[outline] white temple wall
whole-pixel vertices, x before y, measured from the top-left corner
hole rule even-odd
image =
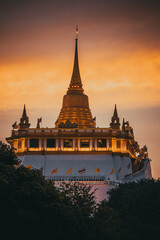
[[[127,166],[130,162],[130,158],[128,157],[124,157],[108,155],[25,155],[23,158],[21,157],[23,165],[27,166],[31,164],[31,167],[34,168],[38,169],[43,168],[43,174],[47,177],[57,177],[59,176],[64,177],[68,176],[83,177],[105,177],[105,180],[109,180],[114,181],[123,179],[125,175],[131,173],[131,168],[129,169],[128,170]],[[77,171],[84,168],[85,168],[85,173],[81,174]],[[51,174],[52,171],[57,168],[57,173]],[[95,172],[96,168],[100,168],[100,172]],[[66,176],[67,171],[71,168],[71,173],[67,174]],[[122,168],[120,172],[117,171],[121,168]],[[113,169],[113,173],[111,174],[112,169]]]
[[[31,164],[31,167],[34,168],[39,169],[43,167],[44,165],[44,155],[26,155],[22,158],[23,157],[18,157],[21,161],[22,159],[22,163],[25,167]]]
[[[127,175],[132,174],[132,166],[131,159],[128,157],[123,157],[121,158],[122,164],[122,168],[125,169],[125,173],[123,174]]]

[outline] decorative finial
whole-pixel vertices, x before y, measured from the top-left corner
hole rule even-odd
[[[111,123],[110,124],[111,128],[115,129],[119,129],[120,126],[119,119],[117,111],[116,103],[115,106],[113,116],[111,119]]]
[[[115,107],[113,116],[116,118],[118,118],[118,116],[116,104],[115,103]]]
[[[25,128],[29,128],[30,127],[29,118],[27,116],[26,110],[26,106],[24,103],[24,109],[23,110],[22,117],[20,119],[20,124],[19,122],[20,129]]]
[[[76,38],[78,41],[78,25],[76,25]]]
[[[42,118],[43,117],[37,119],[37,128],[40,128],[40,123],[42,123]]]
[[[26,111],[26,107],[24,103],[24,107],[22,117],[25,118],[27,117]]]

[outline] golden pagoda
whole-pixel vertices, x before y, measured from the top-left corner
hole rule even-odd
[[[63,100],[62,108],[60,112],[59,116],[55,124],[55,127],[58,127],[61,123],[62,127],[66,122],[68,119],[73,125],[73,123],[78,125],[77,126],[84,128],[94,128],[96,124],[95,125],[95,121],[93,121],[93,119],[91,111],[89,107],[89,103],[88,96],[84,94],[83,86],[82,83],[79,69],[78,54],[78,33],[75,40],[75,53],[73,71],[71,79],[67,93],[64,95]]]

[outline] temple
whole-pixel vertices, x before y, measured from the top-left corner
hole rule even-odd
[[[41,169],[46,179],[51,179],[58,182],[63,181],[81,181],[92,184],[101,184],[110,186],[122,182],[136,181],[142,179],[152,178],[151,171],[150,160],[148,157],[147,146],[140,148],[134,137],[133,129],[128,122],[124,118],[121,126],[118,115],[117,106],[115,105],[110,124],[102,128],[96,127],[96,117],[93,118],[89,105],[89,100],[84,91],[80,74],[78,56],[78,30],[76,30],[75,49],[75,54],[74,58],[73,71],[67,92],[64,96],[61,110],[53,128],[41,127],[42,118],[38,119],[36,128],[31,128],[28,118],[25,104],[19,124],[16,123],[12,125],[13,129],[10,137],[6,138],[7,142],[14,148],[17,156],[21,159],[24,166],[35,169]]]

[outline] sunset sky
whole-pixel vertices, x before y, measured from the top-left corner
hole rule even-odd
[[[43,127],[53,127],[62,105],[62,99],[67,90],[71,78],[74,56],[76,23],[79,27],[79,62],[82,82],[85,92],[89,97],[91,111],[97,120],[97,127],[108,127],[113,113],[114,106],[116,102],[121,122],[123,116],[128,120],[134,129],[135,138],[141,146],[147,145],[152,166],[152,171],[154,179],[160,177],[160,159],[159,155],[160,141],[160,1],[150,0],[105,0],[57,1],[53,0],[25,1],[2,1],[0,9],[0,127],[0,138],[4,141],[5,137],[9,137],[11,130],[11,125],[21,117],[23,106],[25,102],[32,128],[36,126],[37,118],[42,117]]]

